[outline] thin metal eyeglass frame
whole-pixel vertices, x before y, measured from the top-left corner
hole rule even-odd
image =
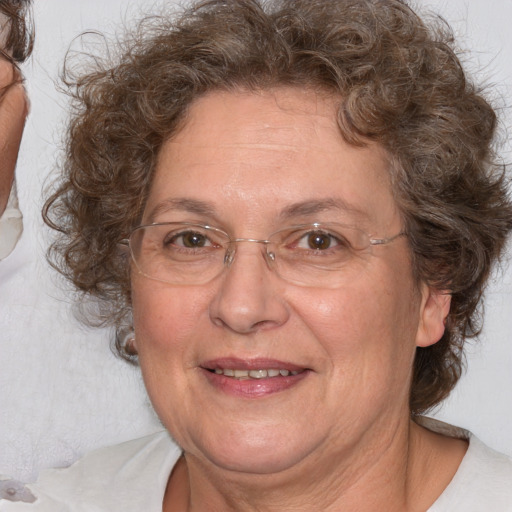
[[[228,246],[241,242],[258,243],[266,245],[274,243],[270,238],[282,232],[297,230],[308,228],[315,229],[324,229],[328,232],[326,228],[340,226],[365,234],[368,238],[368,246],[361,249],[352,248],[356,251],[361,251],[375,245],[385,245],[402,236],[407,236],[406,232],[402,231],[393,236],[382,238],[374,238],[358,228],[338,223],[317,223],[293,225],[276,231],[269,235],[268,239],[238,238],[232,239],[228,233],[219,228],[205,224],[192,223],[186,222],[162,222],[149,224],[140,225],[133,229],[128,238],[121,239],[118,243],[128,248],[132,259],[140,274],[150,279],[170,284],[179,285],[192,285],[187,283],[176,283],[155,277],[149,275],[143,271],[137,262],[132,248],[130,242],[132,235],[137,231],[146,228],[150,228],[154,226],[171,226],[175,225],[180,226],[201,228],[219,233],[225,236],[227,240],[226,245],[221,245],[225,250],[223,261],[223,268],[228,267],[233,263],[237,249],[230,251]],[[273,263],[276,257],[274,253],[266,250],[264,256],[270,270],[287,282],[294,282],[284,277],[274,268]],[[196,284],[205,284],[221,274],[222,270],[203,283]]]

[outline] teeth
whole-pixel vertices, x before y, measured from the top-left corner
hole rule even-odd
[[[271,378],[274,377],[283,376],[285,377],[290,375],[294,376],[300,373],[300,371],[291,371],[284,369],[265,369],[249,370],[229,369],[215,368],[214,373],[218,375],[222,375],[236,378],[245,380],[250,378],[255,379]]]
[[[252,378],[257,379],[266,378],[268,375],[268,371],[263,369],[261,370],[252,370],[249,372],[249,376]]]

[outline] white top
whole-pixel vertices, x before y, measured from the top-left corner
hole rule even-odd
[[[180,455],[180,451],[172,441],[167,432],[160,432],[150,436],[92,452],[67,469],[44,471],[36,484],[24,486],[12,481],[0,482],[0,512],[13,512],[161,512],[163,498],[170,473]],[[429,420],[427,424],[433,430],[467,436],[469,441],[469,448],[453,480],[431,508],[427,512],[512,512],[512,459],[490,449],[472,435],[462,430]],[[16,502],[8,501],[1,497],[13,500],[25,500]],[[25,503],[32,499],[34,503]]]
[[[21,211],[19,209],[15,182],[13,182],[9,198],[4,212],[0,217],[0,260],[4,259],[11,253],[20,237],[23,230],[23,224]]]

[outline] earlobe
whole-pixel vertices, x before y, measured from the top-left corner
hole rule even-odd
[[[416,345],[419,347],[426,347],[434,344],[438,342],[444,334],[446,319],[450,310],[451,296],[448,290],[437,290],[424,285],[422,292],[422,300],[420,312],[420,320],[416,337]]]

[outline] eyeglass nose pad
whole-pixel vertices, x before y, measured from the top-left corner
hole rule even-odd
[[[228,267],[232,264],[233,260],[234,260],[235,252],[234,248],[231,247],[227,249],[224,258],[224,265]]]
[[[267,265],[270,270],[274,270],[275,268],[276,255],[274,251],[269,251],[267,245],[267,249],[264,254]]]

